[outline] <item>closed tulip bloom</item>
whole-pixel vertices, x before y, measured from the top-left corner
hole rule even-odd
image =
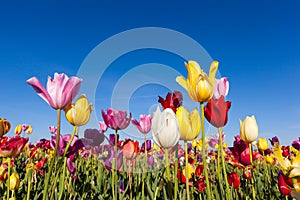
[[[33,88],[41,98],[45,100],[51,107],[57,110],[58,109],[64,109],[71,104],[73,100],[77,95],[80,89],[80,84],[81,86],[82,79],[81,79],[77,77],[70,77],[70,78],[66,75],[62,73],[62,74],[55,73],[54,75],[54,79],[48,76],[47,89],[44,88],[40,82],[36,77],[33,77],[27,80],[26,82],[33,87]]]
[[[256,120],[254,116],[249,117],[248,115],[244,120],[245,121],[240,121],[240,135],[242,140],[248,143],[252,143],[253,142],[257,139],[258,135],[258,126],[256,122]]]
[[[152,119],[151,115],[140,115],[140,119],[139,123],[136,119],[134,119],[131,121],[132,123],[141,133],[146,134],[151,130],[151,123]]]
[[[20,135],[21,134],[23,130],[22,129],[22,125],[20,124],[18,125],[17,125],[14,131],[14,132],[16,135]]]
[[[239,175],[235,172],[231,172],[231,173],[227,175],[227,178],[229,185],[233,186],[231,185],[233,185],[236,190],[240,185],[240,180]]]
[[[29,135],[30,134],[32,133],[32,126],[30,125],[28,125],[27,130],[26,128],[25,133]]]
[[[8,133],[11,127],[11,124],[4,118],[0,118],[0,137],[1,137],[7,133]]]
[[[268,149],[268,142],[266,138],[258,138],[257,146],[259,150],[264,151]]]
[[[125,141],[122,148],[123,154],[126,159],[129,160],[135,159],[137,157],[139,150],[139,144],[136,140],[135,142],[129,139]]]
[[[20,179],[18,174],[13,172],[10,177],[10,184],[9,189],[12,190],[18,190],[20,183]]]
[[[85,95],[81,95],[78,99],[74,104],[72,104],[65,109],[65,115],[68,122],[74,126],[80,126],[84,125],[88,122],[90,118],[90,114],[92,110],[92,104],[88,104],[88,101]]]
[[[195,109],[190,113],[189,114],[188,110],[181,106],[177,109],[176,116],[178,121],[180,132],[180,140],[189,141],[191,141],[198,137],[200,130],[201,125],[200,124],[200,117],[197,109]]]
[[[132,116],[131,112],[128,118],[127,116],[127,112],[126,111],[116,110],[112,109],[114,108],[108,108],[106,114],[103,109],[102,112],[102,116],[105,123],[108,127],[114,130],[121,130],[127,128],[130,123]]]
[[[206,73],[203,72],[198,63],[194,61],[189,61],[188,63],[184,63],[188,71],[188,75],[186,80],[183,76],[177,76],[176,80],[183,88],[187,90],[189,96],[193,101],[198,102],[205,102],[209,101],[212,97],[214,92],[215,76],[216,73],[218,68],[218,63],[216,60],[211,63],[209,75],[208,77]]]
[[[207,104],[204,109],[205,118],[206,118],[209,123],[218,128],[220,127],[224,127],[227,123],[228,119],[228,112],[231,106],[231,102],[229,101],[227,101],[225,102],[224,96],[222,96],[218,99],[211,99]]]
[[[155,111],[153,115],[151,128],[152,130],[152,135],[155,142],[157,144],[161,147],[167,149],[172,147],[176,145],[179,140],[180,136],[180,132],[178,122],[176,117],[175,114],[172,109],[168,108],[167,108],[161,112],[158,106],[156,111]]]
[[[218,79],[215,80],[215,85],[214,90],[213,99],[218,99],[222,96],[226,97],[228,93],[229,89],[229,83],[227,78],[225,76],[224,78]]]

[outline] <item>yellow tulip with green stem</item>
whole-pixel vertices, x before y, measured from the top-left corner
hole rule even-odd
[[[217,71],[219,62],[213,61],[210,66],[209,75],[206,74],[201,68],[199,64],[195,61],[188,61],[185,65],[188,72],[187,79],[182,76],[177,76],[176,80],[188,93],[189,97],[196,102],[200,102],[201,116],[201,124],[202,140],[204,143],[202,146],[202,158],[204,167],[205,181],[208,195],[208,199],[211,199],[211,191],[208,176],[207,166],[206,159],[205,139],[204,118],[204,102],[208,101],[212,98],[214,93],[215,75]]]

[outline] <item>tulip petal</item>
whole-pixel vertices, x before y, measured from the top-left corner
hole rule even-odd
[[[217,73],[219,62],[217,61],[213,61],[211,64],[209,74],[209,78],[210,82],[212,85],[213,86],[214,86],[216,71]]]
[[[183,76],[179,76],[176,78],[176,82],[180,84],[184,89],[188,91],[188,88],[187,81]]]
[[[35,77],[31,77],[33,78],[28,79],[26,82],[33,87],[33,88],[41,98],[45,100],[51,107],[54,107],[53,101],[47,90],[43,87],[39,80]]]

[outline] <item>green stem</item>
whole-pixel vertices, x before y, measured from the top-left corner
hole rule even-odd
[[[175,156],[175,160],[174,175],[175,183],[174,196],[174,200],[177,200],[178,186],[178,142],[176,145]]]
[[[114,148],[115,158],[113,160],[114,166],[113,170],[114,184],[113,182],[114,186],[114,191],[115,195],[114,196],[115,200],[117,200],[118,190],[118,182],[117,167],[118,164],[117,161],[118,163],[117,158],[118,160],[117,150],[118,146],[117,148],[118,143],[117,134],[117,130],[115,130],[115,139],[114,143],[115,141]]]
[[[170,182],[170,170],[168,158],[169,157],[168,150],[169,149],[165,149],[166,164],[166,174],[168,182]]]
[[[223,171],[224,179],[226,186],[226,193],[227,199],[232,199],[231,194],[231,193],[228,182],[227,178],[227,174],[225,165],[225,161],[223,153],[223,143],[222,136],[223,130],[221,126],[219,129],[218,127],[219,135],[219,140],[220,138],[219,143],[220,143],[219,147],[221,152],[220,151],[221,155],[222,167]]]
[[[143,173],[142,182],[143,180],[142,185],[142,200],[146,199],[145,198],[144,190],[145,186],[146,171],[147,161],[147,154],[146,139],[146,134],[144,134],[144,147],[145,153],[144,158]]]
[[[206,160],[206,141],[205,137],[204,120],[204,103],[202,102],[200,103],[201,113],[201,121],[202,137],[202,160],[204,168],[205,181],[207,194],[208,195],[208,199],[211,200],[211,192],[210,185],[208,177],[207,163]]]
[[[28,185],[27,192],[27,200],[30,200],[30,196],[31,186],[32,172],[34,171],[30,168],[28,171],[27,176]]]
[[[187,146],[187,142],[185,139],[184,143],[185,153],[185,174],[186,184],[186,188],[187,200],[190,200],[189,187],[188,182],[189,184],[188,171],[188,151]]]
[[[43,200],[46,200],[48,195],[48,187],[51,174],[55,159],[56,159],[57,155],[58,146],[60,138],[60,133],[61,117],[61,111],[59,108],[57,111],[57,128],[56,139],[56,143],[54,151],[54,155],[52,159],[51,158],[50,166],[49,166],[47,175],[45,180],[45,184],[43,194]]]
[[[9,157],[7,158],[8,162],[8,173],[7,188],[7,200],[9,200],[10,196],[9,198],[10,190],[10,180],[11,168],[10,170],[11,166],[11,158]]]
[[[252,150],[252,145],[253,144],[249,143],[249,151],[250,157],[251,171],[253,167],[253,163]],[[252,190],[252,199],[255,200],[256,199],[255,194],[254,183],[253,176],[251,176],[251,180]],[[252,174],[252,171],[251,172]]]

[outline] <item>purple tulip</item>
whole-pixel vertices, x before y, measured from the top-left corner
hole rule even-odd
[[[216,79],[215,84],[213,97],[214,99],[218,99],[222,96],[226,97],[228,93],[229,89],[229,83],[227,78],[225,76],[224,78],[218,79]]]
[[[276,136],[271,139],[268,140],[270,141],[272,146],[274,146],[275,143],[278,143],[279,145],[279,140],[277,136]]]
[[[70,172],[70,174],[74,175],[76,171],[76,167],[74,163],[73,164],[74,156],[75,155],[71,155],[68,159],[67,157],[67,163],[66,163],[68,171]]]
[[[219,136],[215,134],[211,136],[209,140],[209,146],[213,148],[215,148],[216,145],[219,144]],[[222,134],[222,140],[224,144],[224,142],[225,135],[223,132]]]
[[[106,125],[109,127],[114,130],[121,130],[127,128],[131,120],[132,115],[130,114],[128,118],[127,117],[127,113],[128,112],[119,110],[115,110],[112,108],[108,108],[106,114],[103,109],[102,112],[102,116]]]
[[[55,134],[57,130],[57,127],[53,126],[49,126],[49,130],[51,134]]]
[[[300,138],[299,136],[298,140],[293,141],[292,144],[292,145],[295,149],[300,150]]]
[[[107,148],[108,154],[108,156],[102,160],[104,160],[103,164],[107,168],[105,169],[112,170],[112,164],[114,157],[115,159],[115,154],[114,150],[112,146],[111,146]],[[121,150],[119,149],[118,148],[117,157],[117,168],[115,169],[119,170],[122,166],[123,162],[123,154]],[[114,168],[113,170],[115,170]]]
[[[81,140],[76,136],[75,135],[70,146],[66,154],[67,157],[74,154],[78,152],[78,150],[79,150],[84,147],[84,145]],[[63,156],[66,147],[68,142],[69,142],[72,136],[71,134],[67,134],[65,135],[61,135],[58,146],[58,150],[57,153],[59,156]],[[52,138],[50,144],[53,149],[55,148],[56,140],[56,136],[52,136]]]
[[[151,142],[151,140],[146,140],[146,144],[147,152],[149,152],[150,151],[152,147]],[[145,143],[143,143],[141,147],[141,152],[145,152]]]
[[[151,155],[149,156],[148,157],[148,165],[153,166],[155,164],[155,160],[153,156]]]
[[[92,147],[98,146],[103,142],[105,137],[104,136],[103,132],[100,131],[96,129],[86,129],[84,132],[84,138],[81,139],[86,148],[89,149]]]
[[[78,93],[79,92],[82,79],[81,79],[77,77],[70,77],[70,78],[66,75],[62,73],[62,74],[55,73],[54,75],[54,79],[48,76],[47,89],[44,88],[40,82],[36,77],[33,77],[27,80],[26,82],[33,87],[33,88],[41,98],[45,100],[51,107],[57,110],[58,109],[63,109],[70,105]]]
[[[152,118],[151,115],[140,115],[140,122],[139,122],[135,119],[132,120],[132,122],[134,125],[141,133],[146,134],[150,131],[151,127],[151,122]]]

